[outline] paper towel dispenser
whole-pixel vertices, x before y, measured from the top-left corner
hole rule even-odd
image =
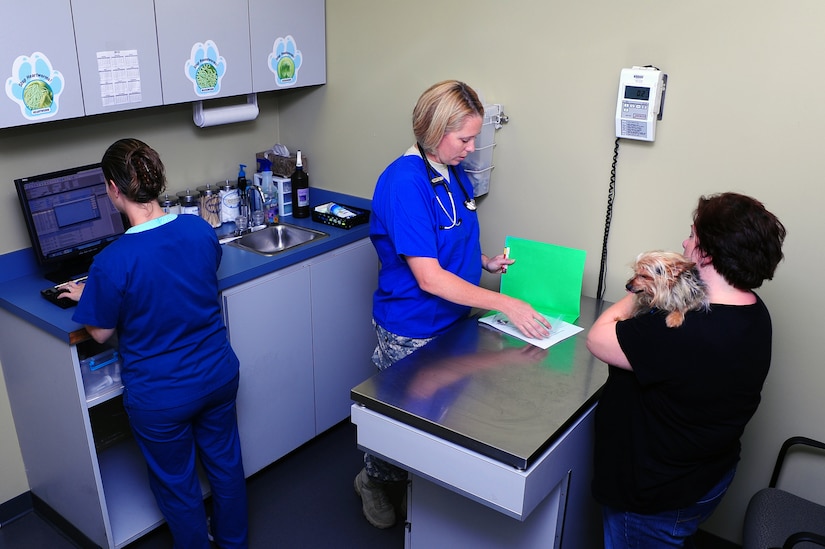
[[[224,106],[205,109],[203,105],[203,101],[198,101],[193,104],[193,120],[196,126],[201,127],[206,127],[248,121],[256,119],[259,113],[257,101],[257,94],[253,93],[246,96],[247,100],[245,104]]]

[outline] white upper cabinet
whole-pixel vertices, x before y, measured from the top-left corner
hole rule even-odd
[[[162,99],[154,4],[154,0],[132,0],[127,3],[96,0],[71,0],[74,28],[86,115],[98,114],[161,105]]]
[[[323,84],[326,79],[325,0],[225,0],[209,3],[186,0],[133,0],[127,3],[102,0],[39,0],[35,8],[23,2],[7,2],[2,11],[4,30],[0,35],[0,73],[5,91],[0,95],[0,128],[162,105],[182,103]]]
[[[156,0],[155,5],[157,33],[164,104],[171,104],[247,94],[251,92],[252,86],[248,0],[224,0],[206,3],[189,0]]]
[[[251,38],[253,92],[259,92],[322,84],[326,82],[325,0],[249,0],[249,23]]]
[[[20,2],[4,2],[2,10],[3,20],[3,30],[0,34],[0,72],[3,91],[0,97],[0,127],[8,127],[84,116],[83,103],[74,38],[70,0],[40,0],[35,4]]]

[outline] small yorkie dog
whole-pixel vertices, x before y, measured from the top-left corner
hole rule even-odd
[[[634,275],[627,281],[626,290],[636,295],[633,317],[655,309],[667,312],[666,325],[671,328],[680,327],[684,321],[685,314],[692,310],[709,310],[709,305],[705,285],[701,280],[695,264],[683,255],[675,252],[653,251],[639,254],[634,264]]]

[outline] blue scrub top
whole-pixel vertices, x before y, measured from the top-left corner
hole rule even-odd
[[[102,328],[116,328],[122,361],[122,378],[124,385],[124,400],[131,408],[158,410],[190,403],[209,394],[229,382],[239,373],[239,361],[230,346],[221,314],[216,275],[222,252],[213,228],[205,220],[193,215],[168,216],[134,227],[95,257],[84,290],[73,317],[76,322]]]
[[[370,237],[376,249],[381,265],[378,286],[373,298],[373,315],[377,323],[394,334],[415,338],[426,338],[439,335],[470,312],[470,307],[455,304],[421,290],[404,256],[437,258],[442,268],[475,285],[479,284],[481,277],[481,259],[480,234],[477,213],[466,208],[464,204],[465,194],[458,185],[462,185],[470,197],[474,191],[462,166],[455,167],[460,181],[449,181],[453,203],[444,186],[433,187],[430,176],[421,157],[416,155],[404,155],[388,166],[378,179],[372,202],[373,209],[370,221]],[[454,220],[460,220],[460,224],[449,229]]]

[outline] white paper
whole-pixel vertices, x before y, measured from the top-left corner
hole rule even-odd
[[[139,61],[137,50],[121,50],[117,51],[100,51],[96,52],[100,85],[101,100],[103,106],[110,106],[131,103],[138,103],[142,101]]]
[[[480,318],[479,321],[503,332],[543,349],[546,349],[555,344],[582,331],[582,328],[564,321],[559,317],[552,317],[545,315],[541,315],[550,323],[551,327],[550,335],[546,338],[542,339],[537,339],[528,337],[512,325],[503,313],[496,313],[494,314]]]

